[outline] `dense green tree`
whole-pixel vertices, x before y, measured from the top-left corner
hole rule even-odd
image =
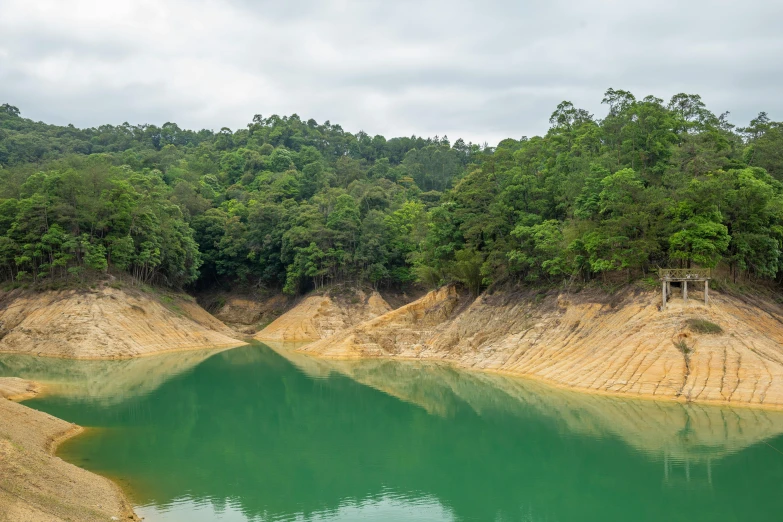
[[[495,148],[441,138],[372,136],[362,131],[352,135],[338,125],[290,116],[255,116],[246,128],[190,131],[169,122],[162,125],[107,125],[89,129],[53,126],[27,119],[11,104],[0,105],[0,277],[20,281],[36,281],[83,276],[84,272],[125,271],[139,283],[210,286],[214,284],[259,285],[300,293],[340,281],[393,287],[418,282],[434,287],[455,280],[476,294],[488,285],[517,280],[551,284],[576,278],[584,280],[620,273],[631,279],[659,266],[727,266],[734,277],[780,279],[783,263],[783,125],[762,112],[743,129],[729,124],[727,112],[716,117],[696,94],[677,93],[668,103],[651,95],[640,99],[624,89],[608,89],[603,99],[607,111],[601,120],[565,100],[554,109],[546,135],[501,141]]]

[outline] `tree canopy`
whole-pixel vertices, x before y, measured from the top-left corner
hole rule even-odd
[[[137,281],[181,287],[229,282],[237,285],[260,284],[297,294],[342,280],[397,288],[417,281],[431,286],[457,280],[476,293],[490,284],[511,281],[550,283],[577,278],[587,280],[618,270],[641,275],[654,266],[726,266],[735,275],[772,279],[780,278],[783,220],[783,125],[762,113],[742,129],[729,124],[727,114],[710,113],[698,95],[677,94],[668,103],[651,95],[639,100],[629,91],[608,89],[603,99],[607,114],[601,120],[565,100],[554,109],[546,136],[504,140],[495,148],[441,138],[391,138],[346,132],[338,125],[290,116],[255,116],[246,128],[190,131],[173,124],[104,126],[86,129],[50,125],[25,119],[18,108],[6,103],[0,107],[0,272],[5,279],[28,281],[78,277],[86,271],[126,271]]]

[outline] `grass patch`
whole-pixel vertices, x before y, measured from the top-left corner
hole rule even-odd
[[[685,380],[687,381],[687,378],[690,372],[690,358],[692,351],[692,347],[689,346],[683,337],[677,341],[672,342],[678,350],[682,353],[685,364],[686,370]]]
[[[176,299],[169,295],[163,294],[158,294],[157,296],[159,300],[167,309],[180,316],[186,317],[190,317],[188,313],[184,310],[179,305]]]
[[[686,341],[684,339],[680,339],[679,341],[674,342],[674,344],[681,353],[686,357],[688,357],[692,351],[691,347],[688,346]]]
[[[644,290],[652,291],[653,290],[657,290],[660,288],[661,284],[659,279],[652,277],[646,277],[637,281],[637,285]]]
[[[723,329],[718,325],[709,321],[702,319],[688,319],[687,322],[689,328],[693,331],[697,333],[706,334],[719,334],[723,333]]]

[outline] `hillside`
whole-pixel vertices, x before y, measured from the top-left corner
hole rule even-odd
[[[781,280],[783,261],[780,239],[783,219],[783,125],[762,113],[740,128],[727,121],[728,113],[713,113],[696,93],[676,93],[670,100],[609,88],[600,101],[604,111],[597,116],[565,100],[553,107],[546,134],[479,145],[443,136],[390,138],[346,131],[339,125],[298,116],[258,115],[235,131],[223,126],[219,132],[186,130],[175,125],[103,125],[93,128],[60,127],[23,118],[24,111],[9,103],[0,105],[0,280],[10,285],[60,285],[111,274],[139,285],[191,289],[201,295],[237,290],[238,300],[227,299],[219,313],[249,334],[275,317],[289,302],[262,307],[244,296],[257,292],[282,293],[294,300],[324,288],[347,283],[399,292],[418,282],[432,288],[458,282],[475,293],[510,281],[538,284],[627,280],[646,276],[649,267],[699,266],[770,283]]]
[[[255,336],[256,340],[292,342],[311,341],[327,338],[343,331],[347,328],[391,311],[389,304],[376,292],[365,292],[361,290],[347,290],[341,293],[325,293],[321,295],[311,295],[301,300],[298,304],[275,320]]]
[[[0,293],[0,352],[21,353],[80,359],[102,359],[125,358],[189,349],[218,348],[242,345],[231,330],[184,295],[158,295],[138,291],[102,287],[94,290],[73,290],[40,292],[17,290]]]
[[[384,357],[447,361],[465,368],[488,370],[537,378],[559,386],[601,393],[696,401],[783,407],[783,307],[765,299],[746,300],[715,292],[708,307],[697,301],[699,293],[694,292],[688,304],[674,298],[665,312],[659,312],[658,293],[629,288],[614,296],[597,291],[584,291],[577,294],[500,292],[471,301],[447,286],[415,302],[300,349],[304,353],[331,358],[363,358]],[[703,333],[705,323],[709,329],[719,326],[719,333]]]
[[[294,298],[278,292],[247,293],[226,291],[214,291],[198,295],[198,303],[213,316],[238,332],[251,335],[255,334],[289,309],[294,303]]]

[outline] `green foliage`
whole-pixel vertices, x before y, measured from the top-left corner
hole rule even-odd
[[[549,277],[560,278],[571,273],[572,271],[565,247],[565,240],[561,228],[561,223],[556,220],[549,220],[532,226],[519,225],[512,230],[511,235],[519,239],[521,244],[519,249],[511,250],[508,254],[508,258],[514,265],[514,270],[525,273],[528,280],[537,280],[542,277]]]
[[[453,275],[456,280],[462,282],[471,292],[475,297],[479,294],[482,283],[482,273],[483,257],[480,252],[470,249],[463,249],[455,252],[455,260],[452,266]]]
[[[645,277],[637,281],[637,285],[646,290],[650,291],[659,289],[661,284],[660,280],[658,278],[650,277]]]
[[[719,222],[713,221],[707,218],[699,217],[688,220],[683,225],[683,229],[669,236],[670,259],[692,262],[707,267],[714,267],[725,252],[729,244],[730,240],[727,227]]]
[[[104,246],[100,244],[93,245],[88,245],[85,252],[84,259],[85,265],[94,270],[101,271],[105,271],[108,267],[108,263],[106,257],[106,250]]]
[[[416,282],[432,287],[459,281],[475,295],[491,284],[512,281],[554,284],[563,281],[617,280],[610,273],[644,275],[657,266],[726,266],[733,276],[780,279],[783,246],[783,124],[770,121],[764,112],[740,130],[709,111],[698,95],[679,93],[667,103],[653,96],[639,99],[626,90],[610,89],[605,94],[606,116],[599,120],[566,100],[556,107],[545,136],[504,140],[494,148],[440,138],[391,138],[347,133],[340,126],[292,116],[255,116],[247,128],[214,132],[181,130],[176,124],[103,126],[91,129],[48,125],[23,118],[17,108],[6,103],[0,109],[0,278],[25,284],[84,277],[86,271],[126,271],[136,285],[258,284],[296,294],[343,282],[399,287]]]
[[[686,341],[683,339],[674,342],[676,348],[681,352],[686,359],[686,364],[692,351],[692,348],[688,346]]]
[[[687,323],[690,329],[697,333],[706,334],[719,334],[723,333],[723,329],[718,325],[709,321],[702,319],[688,319]]]

